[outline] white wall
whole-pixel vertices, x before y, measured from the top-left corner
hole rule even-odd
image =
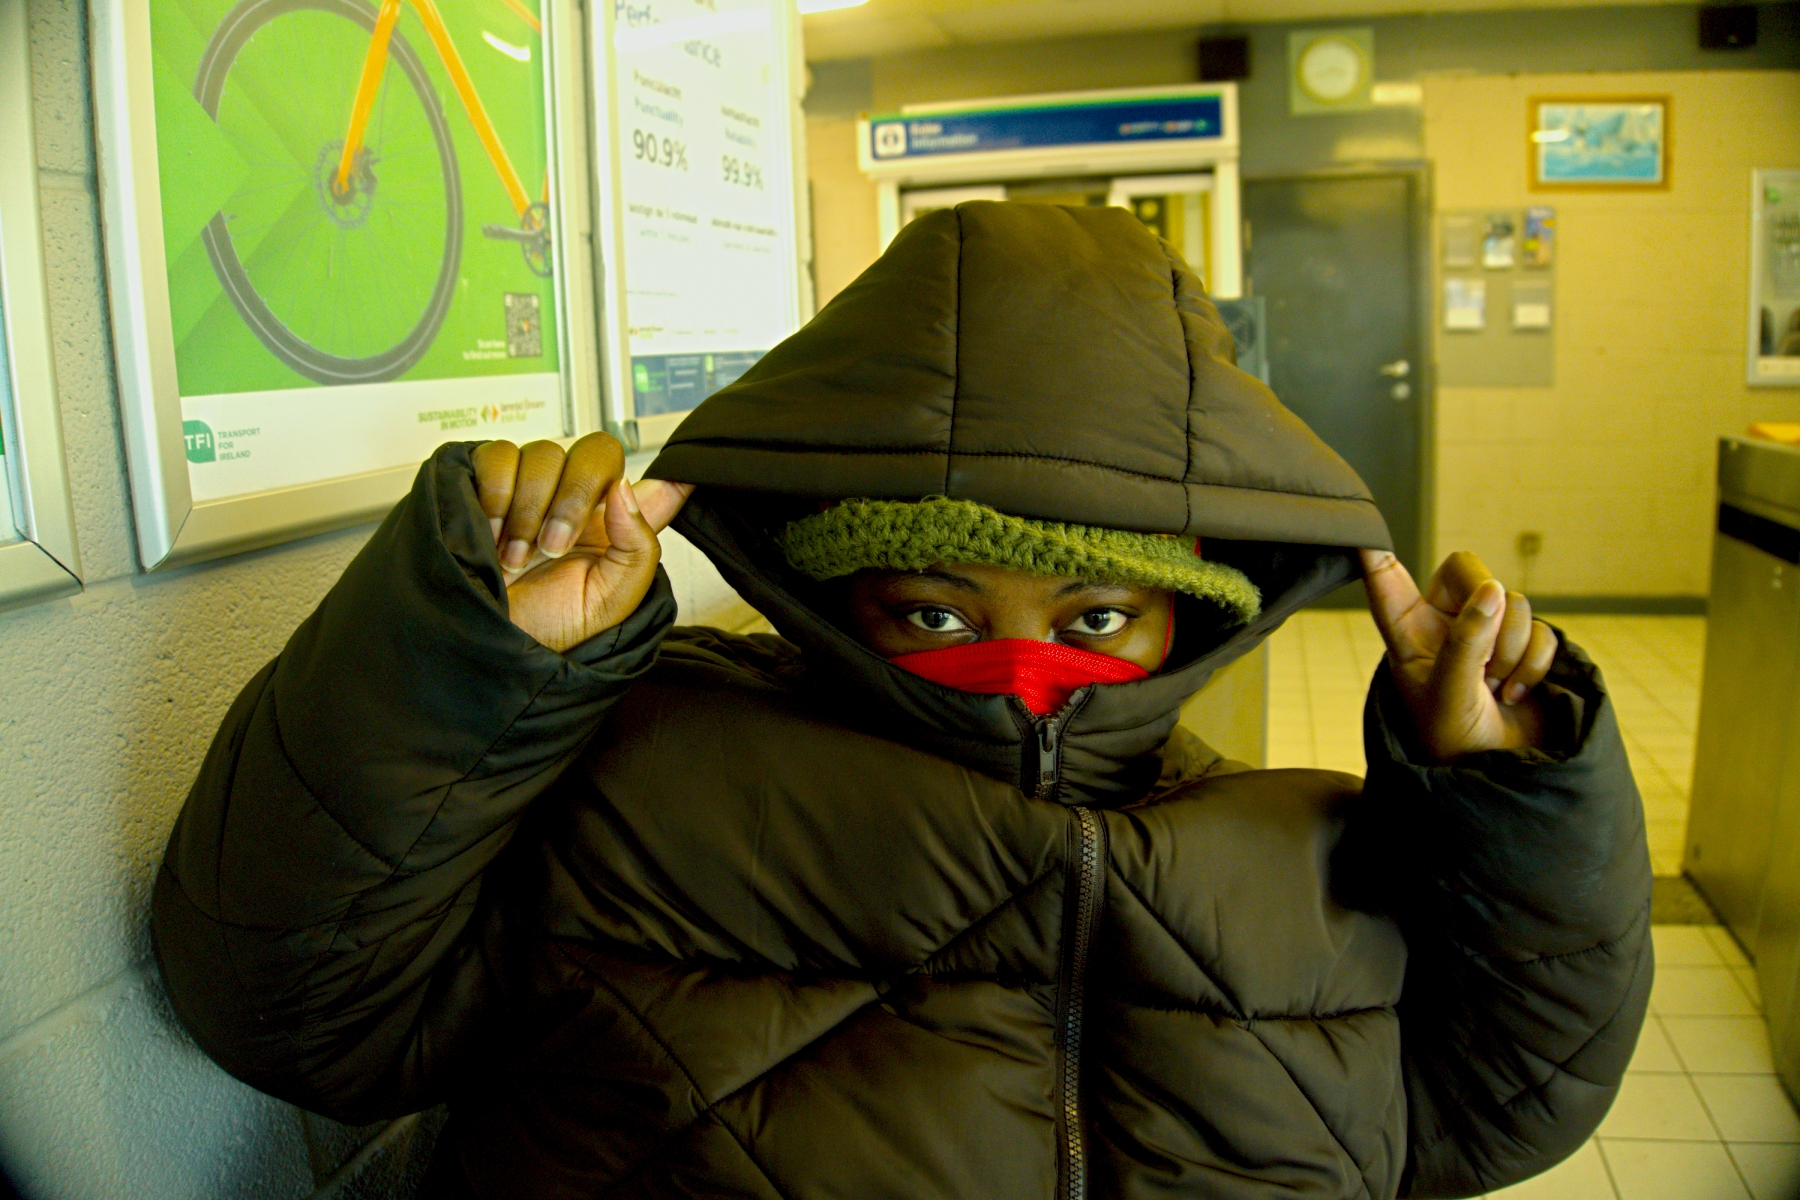
[[[222,713],[245,680],[274,654],[363,543],[368,529],[346,531],[209,565],[147,577],[137,573],[115,396],[96,192],[86,11],[79,0],[30,0],[30,31],[44,230],[59,396],[87,585],[83,595],[0,615],[0,1165],[29,1200],[181,1200],[395,1194],[413,1144],[413,1122],[393,1127],[330,1186],[319,1190],[377,1129],[353,1130],[311,1118],[232,1081],[201,1055],[171,1016],[150,959],[146,901],[169,829]],[[700,556],[674,538],[665,553],[684,611],[703,617],[734,599]]]

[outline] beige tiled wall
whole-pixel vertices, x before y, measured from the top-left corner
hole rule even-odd
[[[858,168],[855,120],[846,119],[809,118],[807,122],[807,153],[813,230],[815,286],[820,308],[875,260],[880,251],[876,187]]]
[[[1425,143],[1434,168],[1437,211],[1553,205],[1557,214],[1555,382],[1550,388],[1440,387],[1437,398],[1437,548],[1474,550],[1509,580],[1520,578],[1515,539],[1522,530],[1543,533],[1543,546],[1526,583],[1538,595],[1699,595],[1707,591],[1715,439],[1756,419],[1800,420],[1800,389],[1752,389],[1743,382],[1748,274],[1748,209],[1752,168],[1800,167],[1800,72],[1717,72],[1428,78],[1425,87]],[[1527,188],[1527,100],[1537,94],[1645,94],[1672,97],[1672,186],[1664,192],[1528,192]]]

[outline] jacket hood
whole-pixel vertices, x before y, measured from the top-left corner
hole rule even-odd
[[[1157,776],[1156,751],[1175,724],[1181,703],[1217,670],[1253,648],[1295,610],[1359,575],[1355,547],[1391,548],[1387,528],[1360,478],[1257,380],[1235,367],[1231,336],[1191,270],[1127,210],[973,201],[913,221],[864,274],[737,382],[707,398],[681,425],[645,474],[700,485],[675,524],[806,655],[808,680],[836,698],[837,716],[1066,802],[1115,804],[1142,796]],[[788,567],[773,539],[788,520],[847,496],[915,500],[934,495],[970,499],[1021,517],[1202,538],[1206,557],[1237,565],[1263,590],[1264,611],[1252,624],[1227,629],[1198,601],[1179,612],[1177,642],[1161,674],[1140,682],[1084,688],[1053,718],[1055,779],[1041,784],[1046,730],[1012,697],[968,695],[913,676],[864,648],[830,620],[828,592]]]

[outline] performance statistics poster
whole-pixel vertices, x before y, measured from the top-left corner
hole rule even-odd
[[[405,0],[384,46],[377,32],[393,13],[357,0],[150,0],[163,243],[192,498],[216,499],[418,462],[442,441],[499,437],[520,441],[564,433],[550,224],[545,59],[537,0]]]
[[[789,138],[789,86],[779,26],[769,0],[623,0],[615,5],[615,108],[619,129],[629,349],[637,417],[684,412],[738,377],[796,326],[796,260]]]

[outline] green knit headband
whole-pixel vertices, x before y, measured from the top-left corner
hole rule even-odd
[[[777,540],[791,567],[817,580],[833,579],[866,569],[923,570],[937,563],[974,563],[1008,567],[1038,574],[1175,590],[1213,602],[1244,623],[1260,613],[1260,591],[1239,569],[1196,556],[1193,542],[1183,538],[1033,520],[1007,515],[972,501],[935,496],[915,502],[851,499],[787,525]]]

